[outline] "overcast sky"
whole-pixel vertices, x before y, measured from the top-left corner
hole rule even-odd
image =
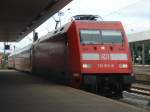
[[[91,14],[98,15],[102,17],[105,22],[105,20],[112,21],[121,21],[123,24],[127,34],[132,33],[144,31],[150,29],[150,0],[75,0],[72,2],[64,8],[63,7],[62,12],[64,12],[64,16],[61,17],[62,23],[63,24],[67,23],[70,19],[72,16],[80,14]],[[39,33],[40,31],[39,36],[41,36],[54,29],[55,23],[53,19],[49,19],[49,20],[39,27],[37,30]],[[53,17],[57,18],[57,14]],[[67,9],[69,8],[70,10]]]
[[[73,2],[72,2],[62,9],[61,11],[65,14],[61,17],[62,25],[68,22],[72,16],[80,14],[91,14],[98,15],[102,17],[104,21],[121,21],[123,24],[127,34],[144,31],[150,29],[150,0],[73,0]],[[51,18],[50,18],[43,24],[38,28],[35,30],[39,33],[39,37],[43,36],[44,35],[50,31],[54,30],[55,24],[54,20]],[[24,39],[15,45],[18,47],[16,48],[20,48],[28,44],[29,43],[31,43],[32,35],[33,34],[30,34]],[[56,13],[54,16],[57,20],[58,18],[57,14]]]
[[[64,16],[62,16],[62,24],[63,24],[69,21],[72,16],[80,14],[94,14],[99,15],[103,18],[104,22],[105,20],[112,21],[110,20],[117,21],[121,21],[123,24],[127,33],[131,33],[136,32],[147,30],[150,28],[150,0],[75,0],[72,2],[64,8],[61,10],[64,12]],[[42,35],[49,29],[50,30],[54,28],[54,21],[51,19],[49,19],[46,23],[41,26],[43,27],[38,28],[38,31],[42,33],[39,34]],[[70,8],[70,10],[69,11],[66,9]],[[54,17],[57,18],[56,14]],[[43,29],[44,28],[46,29]]]

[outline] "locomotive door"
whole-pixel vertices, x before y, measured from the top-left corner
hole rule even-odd
[[[33,44],[30,50],[30,67],[32,72],[35,72],[35,64],[36,66],[35,61],[35,53],[34,46]]]
[[[68,41],[67,34],[64,34],[64,37],[65,41],[64,39],[65,43],[64,54],[64,60],[65,70],[64,68],[65,72],[67,72],[69,68],[68,69],[69,65],[69,60],[68,62],[69,58],[69,50]]]

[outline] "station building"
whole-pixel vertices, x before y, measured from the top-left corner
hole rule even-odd
[[[130,34],[128,35],[128,39],[130,46],[132,56],[133,64],[141,64],[146,65],[144,64],[149,65],[150,65],[150,30],[146,31]]]

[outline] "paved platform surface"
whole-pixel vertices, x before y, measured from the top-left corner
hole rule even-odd
[[[150,84],[150,65],[135,65],[134,67],[134,71],[136,78],[136,80],[149,82]]]
[[[135,74],[145,74],[150,75],[150,65],[134,65],[133,68],[134,66],[134,70]]]
[[[35,76],[30,75],[11,70],[11,71],[6,70],[2,70],[1,72],[0,70],[0,112],[147,112],[144,110],[142,110],[136,107],[128,105],[128,104],[121,103],[96,95],[79,90],[74,89],[69,87],[62,86],[57,84],[54,84],[49,81],[45,79],[41,79]]]

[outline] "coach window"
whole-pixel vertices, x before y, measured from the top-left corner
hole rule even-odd
[[[101,38],[100,31],[98,30],[80,30],[80,40],[82,44],[97,44],[101,43]]]
[[[111,44],[115,43],[122,44],[123,43],[123,39],[121,31],[113,30],[101,30],[102,34],[102,40],[103,44]]]

